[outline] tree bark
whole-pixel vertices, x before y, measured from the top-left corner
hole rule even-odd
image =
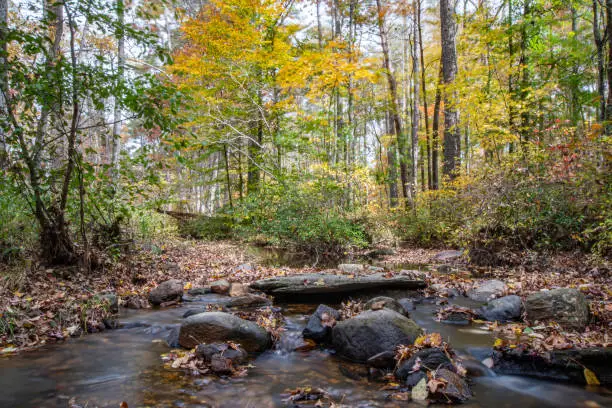
[[[8,0],[0,0],[0,116],[4,118],[8,117],[8,106],[6,98],[8,97],[8,68],[7,64],[8,24]],[[5,169],[8,165],[8,161],[7,132],[5,128],[5,123],[0,123],[0,170]]]
[[[607,78],[608,86],[608,92],[606,104],[605,119],[605,131],[606,135],[612,135],[612,0],[606,0],[606,18],[607,22],[606,27],[606,36],[608,44]]]
[[[599,97],[598,120],[603,123],[605,116],[606,104],[605,97],[605,83],[604,76],[605,78],[604,59],[604,43],[601,34],[599,24],[599,12],[598,8],[599,0],[593,0],[593,4],[592,8],[593,12],[593,33],[597,56],[597,89]]]
[[[119,26],[117,37],[117,79],[116,81],[119,86],[123,80],[125,61],[125,37],[122,30],[123,30],[125,10],[124,0],[116,0],[116,12],[117,22]],[[111,149],[111,163],[114,175],[116,173],[121,145],[121,109],[118,95],[115,95],[114,102],[113,123]]]
[[[418,48],[417,43],[419,33],[417,28],[418,14],[418,8],[417,4],[419,0],[413,1],[413,30],[412,53],[413,87],[412,110],[412,130],[411,134],[412,150],[412,177],[410,189],[410,204],[414,207],[416,200],[416,196],[418,189],[418,171],[419,149],[418,139],[419,119],[419,95],[420,91],[419,78]]]
[[[452,0],[440,0],[440,7],[441,32],[442,52],[442,66],[444,86],[444,156],[443,173],[452,179],[456,177],[457,173],[460,168],[460,144],[459,113],[456,107],[457,97],[457,93],[451,89],[455,80],[457,72],[457,61],[455,41],[456,31],[455,15]]]
[[[421,2],[420,0],[416,3],[418,4],[417,18],[418,38],[420,55],[421,71],[421,84],[423,96],[424,116],[424,122],[426,137],[427,170],[427,183],[428,189],[432,189],[432,172],[431,141],[430,134],[428,105],[426,83],[426,75],[424,59],[423,44],[422,34],[421,15]]]
[[[390,108],[389,109],[393,133],[397,141],[397,145],[399,150],[400,170],[400,176],[402,184],[402,190],[404,199],[408,199],[409,195],[409,182],[407,165],[406,160],[406,144],[403,136],[401,119],[399,111],[397,84],[396,80],[391,70],[389,51],[388,38],[385,26],[385,21],[384,17],[385,13],[382,7],[381,0],[376,0],[377,8],[377,19],[383,54],[383,66],[387,78]]]
[[[439,187],[439,156],[440,146],[439,139],[440,117],[441,93],[442,69],[440,66],[438,83],[437,83],[434,103],[434,107],[432,127],[432,188],[436,191]]]

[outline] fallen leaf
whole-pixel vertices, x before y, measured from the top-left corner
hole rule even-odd
[[[597,377],[595,373],[591,370],[585,367],[583,373],[586,381],[588,385],[600,385],[600,382]]]

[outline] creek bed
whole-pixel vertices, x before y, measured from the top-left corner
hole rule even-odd
[[[391,402],[384,398],[391,392],[382,390],[382,383],[350,378],[345,374],[347,365],[327,350],[317,349],[307,352],[291,352],[293,341],[299,341],[301,332],[316,305],[280,305],[287,320],[287,330],[278,348],[262,353],[253,361],[246,377],[229,379],[202,376],[192,377],[182,372],[164,369],[159,355],[169,350],[160,339],[168,333],[169,326],[180,323],[185,310],[221,300],[218,296],[208,295],[180,307],[161,310],[122,310],[121,322],[131,328],[119,329],[71,340],[66,344],[54,344],[33,352],[0,359],[0,407],[67,407],[71,397],[83,406],[116,407],[124,400],[132,407],[148,406],[161,407],[284,407],[281,394],[291,389],[308,386],[324,388],[337,401],[351,407],[422,407],[417,403]],[[519,377],[497,376],[482,367],[483,376],[473,378],[474,397],[464,407],[565,407],[612,406],[612,391],[601,387],[592,389]],[[411,313],[412,319],[429,332],[440,332],[459,354],[475,365],[479,364],[470,354],[478,355],[490,348],[493,340],[491,333],[480,329],[475,325],[455,325],[439,323],[433,320],[434,304],[421,304]]]

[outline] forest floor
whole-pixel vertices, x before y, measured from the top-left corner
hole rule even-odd
[[[105,329],[104,321],[111,317],[108,304],[101,296],[105,293],[115,293],[121,305],[132,307],[149,307],[147,296],[151,288],[168,279],[181,279],[187,288],[204,286],[215,280],[224,278],[234,282],[248,282],[268,277],[322,271],[320,267],[272,267],[259,264],[256,256],[248,251],[246,245],[232,242],[205,242],[176,239],[159,244],[142,247],[95,271],[87,273],[75,268],[49,268],[33,263],[27,268],[12,268],[0,265],[0,355],[37,348],[45,344]],[[536,349],[602,346],[610,346],[612,339],[612,278],[609,266],[592,264],[584,255],[575,253],[550,255],[516,254],[521,264],[510,267],[482,268],[460,260],[449,265],[450,269],[443,273],[437,271],[435,256],[440,250],[416,248],[399,248],[394,254],[381,258],[388,265],[413,264],[425,265],[421,268],[428,285],[424,295],[441,296],[438,302],[444,312],[444,297],[451,287],[464,294],[480,282],[490,279],[500,279],[507,284],[506,294],[515,294],[524,297],[533,292],[556,287],[570,287],[579,289],[588,299],[593,317],[592,321],[584,333],[565,331],[553,324],[539,328],[540,332],[520,340],[532,342]],[[525,332],[526,324],[516,323],[509,325],[488,324],[490,329],[499,331],[499,336],[517,337],[517,331]],[[243,263],[257,264],[255,268],[236,268]],[[390,277],[398,271],[390,267],[387,273]]]

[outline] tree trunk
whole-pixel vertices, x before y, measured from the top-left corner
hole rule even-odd
[[[416,3],[418,4],[417,18],[418,38],[420,55],[421,71],[421,84],[423,96],[424,115],[426,139],[427,169],[427,183],[428,189],[432,189],[432,172],[431,141],[430,134],[428,105],[426,83],[426,75],[424,59],[421,18],[421,2],[420,0]]]
[[[399,150],[400,170],[400,174],[402,185],[402,190],[404,199],[408,199],[409,195],[409,182],[406,158],[406,144],[403,136],[401,120],[398,101],[397,86],[396,80],[391,70],[388,41],[384,18],[385,13],[381,4],[381,0],[376,0],[379,32],[381,40],[381,46],[383,53],[383,66],[387,78],[390,109],[389,109],[392,125],[392,131],[397,141],[397,145]]]
[[[125,37],[123,31],[125,9],[124,0],[116,0],[116,11],[117,23],[120,27],[117,34],[117,84],[119,84],[123,81],[123,77],[125,64]],[[118,96],[115,96],[114,105],[111,150],[111,163],[113,170],[113,175],[116,175],[121,145],[121,109]]]
[[[419,149],[418,140],[419,118],[419,96],[420,90],[419,79],[418,46],[417,48],[418,30],[417,26],[418,14],[418,9],[417,4],[419,0],[413,1],[413,30],[412,53],[413,87],[412,110],[412,131],[411,135],[412,149],[412,177],[410,189],[410,197],[411,205],[414,206],[416,202],[416,196],[418,189],[418,173]]]
[[[397,173],[396,164],[396,141],[392,140],[387,148],[387,165],[388,169],[387,176],[387,181],[389,189],[389,206],[393,208],[397,207],[398,203]],[[393,126],[390,114],[387,111],[385,124],[386,134],[392,134],[393,130]]]
[[[604,76],[605,78],[604,57],[604,45],[599,26],[599,13],[598,6],[599,0],[593,0],[593,33],[597,56],[597,89],[600,100],[599,101],[598,115],[597,116],[599,121],[603,122],[605,118],[606,103],[605,98],[605,83]]]
[[[607,72],[608,92],[606,104],[605,119],[605,131],[606,135],[612,135],[612,0],[606,0],[606,18],[607,22],[606,27],[606,36],[608,43],[608,51]]]
[[[440,7],[441,34],[442,52],[442,66],[444,86],[444,160],[443,173],[451,178],[455,178],[460,167],[460,144],[459,113],[456,107],[457,99],[457,92],[448,88],[453,86],[457,72],[457,61],[455,41],[456,27],[454,8],[452,0],[440,0]]]
[[[7,54],[8,34],[8,0],[0,0],[0,116],[4,118],[8,117],[8,107],[6,98],[8,97],[8,81],[7,62],[6,58]],[[4,128],[4,124],[0,124],[0,170],[5,169],[8,165],[8,150],[6,138],[7,134]]]
[[[442,69],[440,66],[438,83],[437,83],[434,103],[434,107],[432,127],[432,188],[436,191],[439,187],[439,157],[440,145],[439,140],[440,116],[441,94]]]

